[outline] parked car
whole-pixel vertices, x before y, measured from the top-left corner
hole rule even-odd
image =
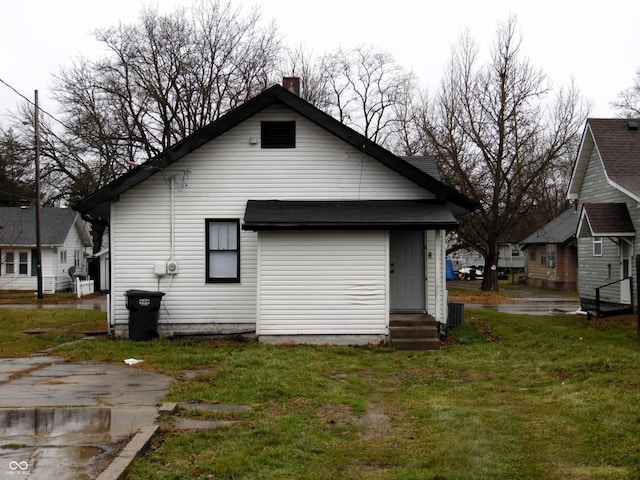
[[[464,266],[459,269],[458,274],[458,278],[466,280],[470,280],[481,279],[483,278],[483,267],[481,266],[475,267],[477,266]]]

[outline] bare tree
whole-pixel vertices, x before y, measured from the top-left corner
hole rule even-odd
[[[640,118],[640,70],[638,70],[632,86],[619,93],[616,101],[611,102],[612,106],[617,109],[621,116],[625,118]]]
[[[510,240],[515,231],[529,220],[539,206],[565,186],[568,178],[562,176],[574,157],[581,127],[588,109],[574,85],[559,92],[554,101],[550,101],[551,86],[542,71],[533,67],[520,53],[520,42],[516,37],[516,20],[511,18],[499,26],[489,61],[485,66],[478,66],[478,51],[468,33],[464,35],[452,55],[450,64],[438,93],[432,101],[424,103],[416,118],[420,118],[426,149],[437,154],[444,181],[456,187],[464,194],[478,202],[479,210],[461,219],[459,236],[485,256],[485,272],[482,290],[498,290],[497,272],[490,268],[498,264],[499,244]]]
[[[382,145],[387,145],[390,137],[395,130],[397,121],[395,109],[397,105],[406,99],[406,94],[412,90],[415,80],[413,74],[406,72],[397,64],[389,53],[367,46],[360,46],[350,50],[341,49],[320,58],[318,70],[322,73],[317,86],[324,104],[324,109],[341,122],[359,131],[368,138]]]
[[[19,137],[19,132],[11,128],[0,130],[0,206],[20,206],[24,203],[31,203],[35,201],[35,191],[33,179],[34,175],[33,160],[33,140],[27,144]]]
[[[324,111],[329,111],[331,103],[330,93],[327,87],[327,73],[323,69],[322,57],[315,58],[311,52],[305,49],[301,44],[296,47],[287,51],[281,68],[281,77],[292,76],[299,77],[301,81],[300,97],[307,101],[316,107]]]
[[[201,0],[190,9],[178,9],[168,15],[161,15],[153,8],[144,9],[137,24],[123,24],[95,32],[96,39],[106,47],[108,54],[99,60],[80,59],[59,74],[56,85],[57,99],[62,108],[65,131],[56,135],[50,131],[48,146],[52,172],[59,172],[69,179],[67,196],[72,199],[80,198],[111,181],[132,165],[156,155],[268,87],[281,53],[280,40],[274,24],[261,25],[259,10],[254,9],[247,15],[227,2],[215,0]]]

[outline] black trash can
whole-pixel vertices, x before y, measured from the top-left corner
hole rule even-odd
[[[125,294],[126,298],[126,307],[129,311],[129,339],[137,341],[144,341],[158,338],[158,320],[160,307],[162,298],[165,294],[164,292],[155,291],[133,290],[127,290]]]

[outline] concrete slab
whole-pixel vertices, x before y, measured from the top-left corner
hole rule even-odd
[[[195,431],[213,429],[240,424],[240,421],[228,420],[218,420],[216,421],[208,420],[186,419],[178,419],[175,423],[175,428],[186,431],[189,430],[197,430]]]
[[[26,359],[0,359],[0,479],[26,475],[31,479],[93,479],[106,468],[116,448],[137,434],[141,427],[152,425],[157,417],[158,408],[172,381],[170,377],[149,373],[132,366],[66,363],[57,357],[35,357]]]
[[[250,411],[252,410],[252,407],[247,405],[225,404],[190,403],[185,403],[181,402],[179,405],[180,409],[185,410],[194,410],[202,412],[221,413],[240,413]]]

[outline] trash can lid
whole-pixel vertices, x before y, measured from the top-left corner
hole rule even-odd
[[[131,289],[126,291],[124,295],[127,296],[134,296],[157,297],[161,297],[165,295],[165,292],[155,291],[149,291],[143,290]]]

